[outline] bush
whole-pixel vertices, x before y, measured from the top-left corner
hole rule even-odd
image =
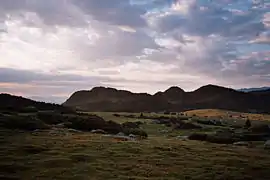
[[[120,114],[113,114],[113,116],[118,117],[120,117]]]
[[[116,134],[122,131],[122,126],[119,124],[113,121],[105,121],[105,123],[103,127],[100,129],[102,129],[107,132],[112,134]]]
[[[188,138],[188,139],[193,140],[205,141],[207,138],[207,134],[198,133],[195,133],[191,134]]]
[[[66,120],[65,116],[53,111],[46,111],[42,112],[38,112],[37,114],[37,118],[41,120],[47,124],[53,125],[51,124],[57,124],[65,122]]]
[[[131,134],[146,138],[148,137],[148,134],[144,131],[141,129],[137,129],[139,128],[134,129],[130,128],[131,129],[127,128],[125,129],[123,130],[125,131],[123,131],[125,135],[130,135]]]
[[[186,122],[181,122],[181,123],[176,125],[174,128],[175,129],[201,129],[202,127],[198,125],[192,123]]]
[[[139,120],[138,122],[126,122],[121,125],[125,128],[140,128],[138,127],[142,124]]]
[[[30,131],[38,129],[47,129],[48,127],[45,123],[41,121],[34,116],[2,116],[4,117],[0,117],[0,127],[2,127],[10,129],[30,130]]]
[[[70,124],[67,124],[68,128],[76,129],[77,130],[88,131],[100,129],[112,134],[117,134],[117,133],[122,131],[122,126],[119,124],[115,122],[111,121],[106,121],[102,118],[98,116],[94,115],[90,115],[88,116],[68,116],[66,120],[70,122]]]
[[[170,111],[164,111],[164,113],[162,114],[169,115],[170,115]]]
[[[207,135],[206,141],[208,142],[220,144],[231,144],[237,141],[237,140],[231,137],[218,136],[214,135]]]

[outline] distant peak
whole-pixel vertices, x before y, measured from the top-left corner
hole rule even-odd
[[[210,84],[203,86],[198,89],[228,89],[230,88],[226,88],[221,86]]]
[[[164,92],[168,92],[166,93],[170,92],[184,92],[184,90],[177,86],[173,86],[171,87]]]
[[[97,91],[110,90],[117,91],[117,89],[108,87],[100,86],[96,87],[95,87],[90,90],[93,91]]]
[[[194,91],[197,92],[219,92],[217,91],[221,92],[222,90],[222,92],[227,91],[225,92],[232,91],[236,91],[233,89],[229,88],[216,85],[210,84],[203,86],[196,90]]]

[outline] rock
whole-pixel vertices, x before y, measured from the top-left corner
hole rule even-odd
[[[75,129],[70,128],[69,127],[68,132],[73,133],[80,133],[83,132]]]
[[[134,140],[137,136],[133,134],[129,134],[130,139],[131,138],[134,138]]]
[[[182,140],[188,140],[188,136],[180,136],[182,135],[178,136],[175,138]]]
[[[242,141],[237,142],[233,143],[233,145],[240,146],[250,146],[250,143],[248,142]]]
[[[119,136],[124,136],[126,135],[122,132],[120,132],[116,135]]]
[[[99,129],[95,130],[92,130],[91,133],[100,134],[105,134],[107,133],[103,130]]]
[[[270,149],[270,140],[267,140],[264,145],[265,150],[266,149]]]
[[[112,139],[119,141],[128,141],[133,140],[133,139],[127,136],[121,136],[117,135],[112,137],[114,138]]]
[[[53,127],[60,128],[65,128],[65,123],[60,123],[58,124],[57,124]]]
[[[167,130],[162,130],[159,132],[164,133],[169,133],[169,131]]]
[[[156,124],[160,124],[160,121],[158,120],[152,120],[152,123]]]

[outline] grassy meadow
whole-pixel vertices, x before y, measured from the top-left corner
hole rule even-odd
[[[0,129],[0,179],[28,180],[71,179],[94,180],[121,179],[125,180],[132,179],[166,179],[170,180],[189,179],[199,180],[204,179],[218,179],[223,180],[228,179],[263,179],[270,179],[270,151],[263,149],[263,142],[258,142],[255,147],[244,147],[232,145],[224,145],[205,142],[178,139],[177,135],[187,135],[196,130],[173,130],[169,127],[159,124],[155,124],[149,119],[128,118],[123,116],[117,117],[113,113],[99,112],[94,112],[98,115],[107,120],[111,120],[120,123],[142,121],[141,128],[148,133],[148,138],[140,141],[118,141],[110,137],[99,134],[93,134],[89,132],[80,132],[58,131],[53,132],[49,129],[34,131],[22,131],[16,130]],[[197,131],[211,132],[218,127],[208,126]],[[145,116],[162,116],[158,114],[150,114],[144,113]],[[122,115],[126,115],[130,113],[117,113]],[[133,114],[138,116],[141,114]]]

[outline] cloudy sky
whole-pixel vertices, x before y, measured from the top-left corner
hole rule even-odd
[[[0,92],[11,93],[46,101],[61,102],[76,90],[89,89],[95,86],[107,86],[139,92],[147,92],[152,93],[166,89],[170,86],[176,85],[187,91],[193,90],[205,84],[216,84],[236,88],[270,86],[270,0],[45,0],[0,0]]]

